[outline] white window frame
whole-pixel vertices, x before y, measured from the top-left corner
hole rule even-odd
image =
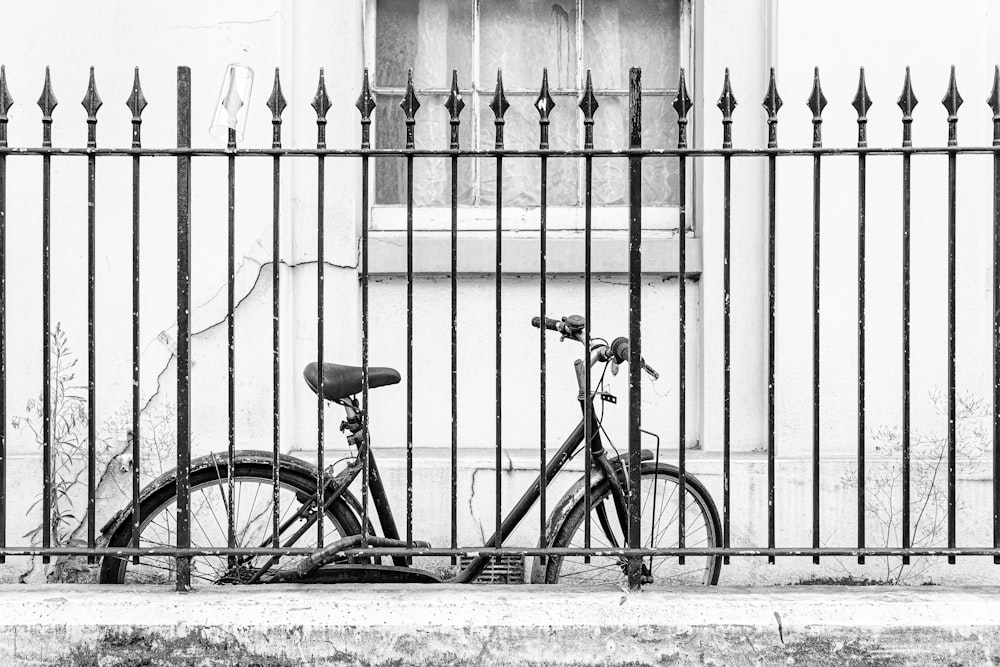
[[[468,106],[462,122],[471,122],[471,136],[478,138],[480,134],[482,96],[492,95],[496,79],[480,82],[479,0],[467,0],[473,4],[473,57],[471,86],[460,88]],[[373,195],[369,200],[371,228],[374,232],[397,232],[406,230],[407,224],[405,204],[377,204]],[[548,228],[554,230],[584,230],[584,178],[579,181],[578,199],[582,204],[575,206],[550,206],[546,208]],[[694,70],[692,0],[680,0],[680,62],[688,74],[689,87],[697,80]],[[679,219],[679,207],[675,205],[643,207],[643,230],[677,233]],[[447,207],[418,207],[414,206],[414,229],[429,233],[450,230],[451,209]],[[459,229],[465,231],[495,229],[495,206],[460,205]],[[594,205],[592,223],[595,230],[627,230],[629,207],[622,205],[600,206]],[[539,207],[505,206],[502,210],[504,231],[538,230]],[[370,72],[376,72],[376,0],[364,0],[364,61]],[[583,66],[583,21],[585,0],[576,0],[577,76],[574,107],[585,84],[586,71]],[[524,97],[533,102],[538,90],[505,89],[508,99]],[[372,93],[404,95],[405,88],[383,87],[373,78]],[[664,96],[671,98],[676,95],[676,89],[643,90],[643,97]],[[479,160],[473,160],[473,176],[474,200],[479,201]],[[578,146],[583,147],[584,127],[581,114],[577,114]],[[420,89],[420,94],[449,95],[450,89]],[[694,201],[693,178],[689,178],[687,185],[688,209]],[[605,94],[628,94],[628,90],[598,89]],[[696,119],[692,118],[689,124],[689,136],[694,136]],[[694,215],[688,215],[688,236],[693,230]],[[568,91],[551,91],[554,96]]]

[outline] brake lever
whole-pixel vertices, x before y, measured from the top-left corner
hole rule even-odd
[[[652,380],[658,380],[660,376],[659,373],[648,364],[644,362],[644,367],[643,365],[644,370],[648,373]]]

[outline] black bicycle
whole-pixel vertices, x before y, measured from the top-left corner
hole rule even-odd
[[[233,492],[229,491],[228,456],[213,453],[190,462],[191,548],[209,550],[228,546],[230,508],[237,548],[295,548],[304,550],[285,556],[202,555],[191,558],[191,581],[210,584],[391,582],[470,583],[490,564],[490,555],[475,557],[456,575],[447,580],[410,566],[407,558],[359,555],[358,546],[403,547],[373,452],[366,438],[363,412],[356,395],[362,391],[362,367],[311,363],[303,371],[309,387],[346,409],[347,417],[341,427],[354,454],[336,474],[331,466],[322,474],[310,463],[284,454],[276,461],[269,451],[238,451],[233,461]],[[592,338],[587,357],[576,361],[580,405],[590,416],[590,504],[587,508],[584,475],[561,498],[550,513],[547,532],[539,547],[582,549],[585,545],[585,514],[591,513],[591,548],[623,549],[627,542],[628,469],[626,459],[606,452],[595,397],[609,401],[603,380],[609,366],[629,362],[629,340]],[[693,476],[685,474],[685,507],[679,504],[679,469],[660,460],[658,451],[643,450],[641,467],[642,547],[673,548],[679,545],[679,522],[683,511],[686,548],[719,547],[722,530],[716,508],[706,488]],[[623,583],[627,564],[622,556],[593,554],[585,556],[557,555],[533,559],[532,583]],[[176,471],[171,471],[149,484],[139,497],[139,548],[168,548],[176,544]],[[718,581],[722,557],[712,556],[653,556],[642,558],[642,579],[645,586],[712,585]],[[582,452],[587,430],[584,417],[546,464],[544,475],[536,478],[485,545],[486,549],[502,544],[539,498],[541,483],[547,486],[566,463]],[[170,583],[175,576],[173,556],[103,557],[99,576],[102,583]],[[133,546],[132,506],[121,510],[102,530],[111,548]],[[348,488],[363,473],[368,459],[368,487],[381,532],[370,522],[362,529],[362,505]],[[543,326],[560,334],[562,340],[584,341],[584,318],[571,315],[559,321],[546,319]],[[395,369],[371,367],[367,375],[370,389],[399,383],[401,375]],[[585,387],[585,364],[602,367],[595,392]],[[655,379],[658,374],[643,361],[645,371]],[[277,464],[279,484],[276,491],[272,479]],[[536,316],[531,323],[538,328],[542,323]],[[424,541],[409,546],[430,546]]]

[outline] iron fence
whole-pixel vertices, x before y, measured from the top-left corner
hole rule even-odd
[[[191,72],[187,67],[177,68],[177,145],[171,148],[145,148],[141,143],[142,113],[146,105],[137,70],[128,106],[132,114],[131,148],[97,147],[97,113],[101,106],[92,68],[84,105],[87,111],[88,145],[79,149],[52,146],[52,125],[57,102],[47,73],[39,105],[43,114],[41,147],[9,147],[7,113],[13,101],[0,68],[0,292],[6,305],[7,159],[41,156],[43,520],[40,546],[8,546],[7,431],[0,429],[0,562],[8,555],[130,557],[167,556],[176,559],[176,588],[190,589],[192,557],[310,555],[324,547],[323,519],[317,521],[316,548],[302,548],[280,541],[279,465],[273,465],[272,533],[269,543],[256,547],[238,545],[233,511],[229,510],[226,547],[191,547],[190,473],[191,474],[191,175],[192,158],[225,158],[228,166],[228,497],[232,500],[236,458],[235,263],[234,264],[236,159],[269,157],[273,164],[272,253],[276,266],[280,252],[281,168],[285,158],[316,160],[317,176],[316,362],[324,363],[324,174],[328,158],[360,160],[362,406],[368,407],[370,163],[384,157],[406,159],[407,322],[406,405],[406,522],[400,537],[379,500],[370,497],[370,480],[377,476],[367,448],[361,449],[360,539],[337,552],[348,557],[617,555],[625,559],[629,585],[638,587],[643,556],[993,556],[1000,563],[1000,68],[987,103],[994,113],[992,146],[958,146],[959,96],[954,70],[943,103],[947,111],[948,145],[935,147],[912,146],[912,112],[916,105],[908,68],[898,104],[902,112],[902,145],[870,148],[867,141],[867,113],[871,105],[862,68],[853,105],[857,112],[857,147],[834,148],[823,146],[822,127],[826,100],[821,88],[818,69],[807,105],[812,112],[813,140],[810,148],[783,148],[778,146],[778,113],[782,105],[772,68],[763,107],[767,111],[767,148],[735,148],[731,136],[736,101],[727,72],[718,106],[722,113],[723,145],[719,148],[690,148],[687,119],[692,106],[682,68],[674,108],[677,111],[677,147],[667,149],[642,148],[641,71],[632,68],[629,85],[629,147],[594,148],[598,103],[589,74],[579,107],[585,119],[582,149],[553,149],[548,146],[549,114],[554,105],[545,74],[535,106],[540,114],[538,148],[518,150],[504,148],[504,115],[508,108],[500,73],[490,108],[495,113],[495,148],[464,150],[458,143],[463,103],[455,76],[446,105],[451,118],[448,149],[417,147],[413,137],[419,103],[411,78],[402,102],[407,142],[403,150],[372,147],[370,129],[374,102],[366,69],[356,105],[360,113],[361,145],[356,150],[326,147],[327,116],[331,104],[322,69],[312,106],[316,110],[316,148],[287,148],[282,145],[282,112],[286,107],[277,69],[267,106],[273,116],[271,148],[238,147],[234,129],[224,150],[191,147]],[[590,513],[586,514],[584,548],[553,547],[545,543],[550,501],[541,482],[534,487],[540,508],[540,548],[503,546],[510,529],[501,513],[503,162],[510,159],[537,159],[540,165],[539,323],[545,323],[548,162],[553,159],[582,159],[584,170],[584,323],[578,336],[591,350],[592,159],[615,156],[628,161],[628,276],[629,338],[625,341],[628,365],[627,539],[620,546],[593,548]],[[684,507],[689,481],[684,444],[686,440],[688,171],[695,160],[722,159],[723,377],[721,543],[712,546],[686,546],[685,512],[679,512],[677,547],[644,548],[640,527],[642,309],[642,165],[644,158],[672,158],[678,161],[678,506]],[[947,378],[947,547],[914,547],[910,542],[910,220],[911,160],[915,155],[947,155],[948,319]],[[993,155],[993,546],[961,547],[956,544],[956,157],[967,154]],[[495,535],[484,546],[463,547],[457,544],[459,159],[495,159],[496,169]],[[451,545],[434,549],[413,539],[414,159],[429,156],[448,158],[450,178]],[[854,546],[820,547],[820,325],[821,169],[826,156],[857,156],[857,542]],[[177,160],[177,375],[176,544],[144,548],[140,545],[140,177],[143,157]],[[902,168],[902,547],[866,546],[865,501],[866,167],[869,156],[899,156]],[[88,409],[87,546],[53,545],[51,495],[52,413],[51,333],[51,255],[52,158],[87,157],[88,168]],[[775,542],[776,277],[777,162],[786,156],[812,157],[812,542],[810,547],[780,547]],[[767,544],[759,547],[732,547],[731,494],[731,257],[732,159],[766,158],[767,171]],[[96,282],[97,158],[132,158],[132,423],[133,454],[130,546],[100,546],[96,529]],[[272,272],[273,463],[281,460],[280,271]],[[540,479],[555,475],[546,441],[546,328],[539,325]],[[326,507],[324,372],[317,375],[316,507]],[[0,422],[6,423],[7,307],[0,308]],[[582,442],[591,443],[596,435],[592,400],[583,400]],[[592,447],[584,446],[585,507],[591,504]],[[369,507],[374,501],[386,538],[369,535]],[[359,411],[356,434],[368,432],[368,411]],[[589,392],[593,386],[589,364],[583,364],[582,382]]]

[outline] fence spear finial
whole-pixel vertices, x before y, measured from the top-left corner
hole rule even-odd
[[[460,93],[458,84],[457,69],[453,69],[450,94],[444,105],[449,112],[451,129],[450,148],[455,149],[459,149],[459,131],[460,115],[465,106]]]
[[[409,69],[408,74],[406,93],[399,106],[403,111],[405,116],[406,132],[406,148],[411,149],[415,147],[415,115],[421,105],[415,93],[413,81],[412,69]]]
[[[465,103],[462,99],[458,84],[457,69],[453,69],[452,83],[449,96],[444,105],[448,111],[452,122],[458,122],[460,114],[465,107]]]
[[[951,65],[948,89],[941,102],[948,112],[948,145],[953,146],[957,145],[957,114],[958,110],[962,104],[963,100],[957,89],[956,72],[955,66]]]
[[[84,98],[81,103],[86,110],[88,115],[88,120],[92,121],[96,121],[96,116],[97,112],[101,107],[103,103],[96,88],[95,73],[95,69],[91,65],[90,70],[88,88]]]
[[[317,113],[317,122],[326,122],[326,114],[331,107],[331,103],[327,93],[325,82],[324,68],[320,68],[319,75],[319,80],[317,90],[311,105]]]
[[[584,149],[593,149],[593,143],[594,115],[599,105],[593,90],[591,70],[587,69],[585,88],[579,103],[579,107],[583,113],[584,117],[584,126],[585,130],[584,145]]]
[[[860,69],[858,87],[852,105],[857,112],[859,122],[867,119],[867,112],[873,104],[866,87],[865,71],[863,65]]]
[[[913,92],[909,66],[905,68],[904,88],[897,102],[903,114],[902,118],[903,128],[903,139],[902,146],[907,147],[912,146],[912,114],[915,107],[918,103],[918,100]]]
[[[897,104],[902,111],[904,121],[908,120],[912,120],[912,114],[919,101],[913,92],[909,65],[905,70],[904,86],[899,98]]]
[[[732,115],[738,103],[732,91],[729,68],[727,67],[724,74],[724,84],[722,92],[718,100],[717,105],[723,116],[723,149],[732,148]]]
[[[50,74],[50,68],[46,65],[45,74],[45,80],[43,90],[37,104],[41,108],[43,115],[43,120],[51,121],[52,112],[59,103],[52,89]]]
[[[775,67],[770,67],[770,73],[768,90],[762,103],[768,114],[767,122],[769,127],[769,134],[768,147],[773,148],[777,146],[777,114],[783,103],[776,86],[776,80]]]
[[[287,102],[283,94],[280,81],[280,75],[279,68],[275,66],[274,80],[272,90],[270,95],[266,102],[267,106],[272,113],[272,122],[280,122],[283,111],[287,106]]]
[[[867,91],[864,67],[860,68],[858,87],[852,105],[855,109],[858,115],[857,119],[858,127],[858,147],[863,148],[867,147],[867,137],[866,133],[867,115],[868,109],[872,106],[872,102]]]
[[[543,77],[540,91],[538,96],[535,101],[535,106],[539,113],[541,123],[546,124],[549,122],[549,115],[554,106],[554,102],[549,92],[549,88],[547,72],[547,68],[543,68]]]
[[[818,67],[814,67],[814,77],[813,86],[807,104],[813,115],[813,122],[820,122],[822,112],[827,104],[827,100],[822,92]]]
[[[768,122],[777,122],[777,114],[783,104],[783,102],[777,90],[776,83],[776,77],[775,68],[771,66],[770,71],[768,89],[762,103],[768,114]]]
[[[953,64],[950,70],[950,77],[947,91],[941,102],[948,112],[949,116],[948,118],[949,122],[957,120],[957,111],[964,101],[958,91],[956,77],[956,70]]]
[[[502,70],[498,68],[497,77],[497,82],[492,100],[489,105],[495,116],[495,120],[502,123],[504,116],[510,105],[506,99],[504,89],[502,77]]]
[[[555,107],[554,102],[549,92],[547,68],[543,68],[543,75],[541,87],[539,94],[535,101],[535,106],[539,113],[540,138],[539,149],[549,149],[549,136],[548,129],[550,112]]]
[[[8,89],[5,72],[5,66],[0,65],[0,120],[6,121],[9,108],[13,105],[14,101]]]
[[[355,104],[361,115],[362,122],[370,122],[372,111],[376,108],[376,103],[371,93],[369,81],[369,71],[367,67],[363,71],[363,78],[361,90]]]
[[[135,66],[134,73],[134,79],[130,96],[126,101],[127,106],[132,113],[133,121],[138,121],[143,111],[147,105],[147,101],[143,94],[141,87],[139,73],[139,68]]]
[[[510,106],[505,96],[502,78],[502,70],[498,68],[497,77],[497,81],[493,97],[489,105],[495,116],[494,122],[495,126],[495,149],[502,149],[504,142],[503,135],[504,115]]]
[[[412,69],[408,70],[408,77],[405,95],[400,103],[400,107],[404,112],[407,124],[415,121],[415,115],[420,107],[420,103],[416,95],[413,82]]]
[[[722,113],[724,121],[731,121],[733,112],[738,103],[733,93],[731,85],[730,72],[728,67],[725,69],[723,90],[717,102],[718,107]]]
[[[594,93],[592,82],[591,70],[589,68],[587,71],[585,87],[578,107],[583,111],[585,122],[593,122],[594,116],[599,104]]]
[[[369,72],[367,66],[363,71],[363,78],[361,90],[355,104],[361,115],[361,124],[362,132],[361,145],[362,149],[366,149],[370,148],[370,135],[371,115],[376,106],[376,103],[371,93],[369,82]]]
[[[993,85],[990,95],[987,102],[993,112],[994,118],[996,120],[1000,120],[1000,66],[995,66]]]
[[[679,76],[678,91],[672,105],[678,116],[678,148],[687,148],[687,135],[686,130],[688,121],[687,115],[692,105],[687,89],[684,68],[680,68]]]
[[[818,67],[814,67],[814,75],[813,88],[807,101],[807,105],[813,114],[813,148],[821,147],[822,143],[822,114],[823,110],[827,104],[827,100],[822,92]]]

